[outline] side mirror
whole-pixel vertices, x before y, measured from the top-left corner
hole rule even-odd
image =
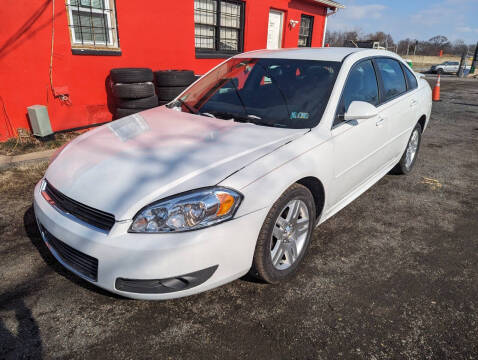
[[[344,120],[347,121],[359,119],[367,119],[372,118],[378,115],[378,111],[376,107],[369,103],[361,101],[353,101],[349,106],[348,110],[344,115]]]

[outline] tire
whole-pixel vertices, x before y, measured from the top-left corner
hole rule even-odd
[[[400,160],[397,164],[391,171],[392,174],[401,175],[405,175],[411,172],[416,161],[420,147],[421,139],[422,129],[420,124],[416,124],[415,128],[414,128],[407,144],[407,146]],[[413,156],[411,152],[414,146],[416,146]],[[414,145],[415,141],[415,135],[416,137],[416,145]],[[412,156],[410,161],[409,156]],[[407,153],[410,151],[410,154]]]
[[[177,97],[180,93],[186,89],[188,87],[158,87],[157,90],[158,98],[161,100],[166,101],[170,101]]]
[[[113,83],[134,83],[149,82],[153,82],[154,78],[154,75],[151,69],[147,68],[115,68],[110,71],[110,78]]]
[[[439,75],[443,75],[444,74],[444,70],[440,68],[437,70],[437,74]]]
[[[132,109],[116,108],[115,113],[115,119],[119,119],[123,117],[131,115],[142,111],[147,109],[142,109],[138,108],[136,109]]]
[[[316,209],[312,194],[305,186],[296,183],[287,189],[274,204],[270,210],[263,224],[257,241],[250,274],[255,277],[267,283],[277,283],[291,277],[296,273],[299,266],[307,251],[310,241],[316,218]],[[289,261],[291,257],[290,247],[294,241],[295,231],[297,224],[288,228],[284,224],[286,231],[282,231],[278,225],[279,217],[283,218],[280,222],[287,223],[286,219],[290,213],[292,211],[290,205],[297,201],[300,206],[298,214],[303,217],[297,220],[302,221],[302,230],[308,232],[297,237],[296,246],[295,260]],[[308,224],[304,224],[306,216],[306,212],[308,215]],[[282,256],[280,250],[285,251]],[[275,255],[276,259],[272,260]],[[282,240],[278,238],[282,236]]]
[[[152,108],[158,106],[158,97],[156,95],[145,98],[135,99],[124,99],[118,98],[116,102],[116,103],[119,108],[128,109],[141,109]]]
[[[112,85],[112,91],[114,96],[118,98],[130,99],[134,99],[151,97],[155,95],[155,88],[153,82],[147,82],[143,83],[136,83],[126,84],[120,83]]]
[[[184,87],[189,85],[196,80],[195,76],[193,71],[189,70],[166,70],[164,71],[155,71],[155,77],[156,83],[158,87]]]

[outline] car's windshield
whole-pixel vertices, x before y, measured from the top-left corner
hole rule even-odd
[[[319,122],[329,99],[330,94],[341,65],[340,62],[288,59],[252,58],[232,58],[199,80],[178,99],[168,106],[179,108],[184,111],[222,119],[253,123],[259,125],[292,128],[311,128],[316,126]]]

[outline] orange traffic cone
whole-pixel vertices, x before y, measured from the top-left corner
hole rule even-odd
[[[432,96],[432,100],[435,101],[440,101],[440,75],[439,73],[435,87],[433,89]]]

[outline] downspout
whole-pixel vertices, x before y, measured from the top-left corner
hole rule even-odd
[[[328,14],[328,10],[329,8],[326,8],[325,20],[324,25],[323,35],[322,46],[323,47],[325,46],[325,42],[327,26],[327,21],[328,17],[337,13],[338,9],[339,8],[331,8],[333,11],[329,13]]]

